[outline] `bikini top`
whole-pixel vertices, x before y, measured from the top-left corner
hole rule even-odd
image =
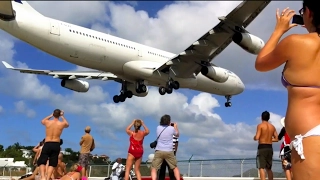
[[[310,86],[296,85],[290,83],[285,79],[284,74],[284,70],[283,70],[281,78],[282,85],[286,88],[287,86],[298,87],[305,87],[316,88],[320,88],[320,86]]]

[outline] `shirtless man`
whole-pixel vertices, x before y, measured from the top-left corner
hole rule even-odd
[[[49,180],[52,175],[54,168],[57,167],[58,162],[58,158],[60,151],[60,137],[62,133],[63,129],[69,127],[69,123],[67,121],[64,117],[64,112],[58,109],[54,110],[53,114],[43,119],[41,122],[46,128],[46,132],[45,143],[43,147],[39,158],[37,162],[38,165],[40,169],[41,180]],[[45,172],[47,160],[49,160],[49,162],[47,172],[47,176],[45,176]],[[62,121],[58,120],[61,116]],[[54,119],[52,120],[49,119],[53,117]]]
[[[259,169],[260,177],[261,180],[266,180],[266,177],[264,169],[266,169],[268,176],[268,180],[273,180],[273,173],[271,169],[272,167],[273,150],[272,143],[274,142],[278,142],[278,135],[276,130],[274,126],[268,122],[270,118],[270,114],[268,111],[264,111],[261,116],[262,121],[257,127],[256,135],[254,136],[254,140],[259,142],[257,153],[256,161],[257,163],[257,168]]]
[[[61,179],[61,177],[62,177],[67,173],[66,170],[66,166],[64,162],[63,161],[63,155],[60,151],[60,153],[58,157],[58,162],[57,166],[54,170],[53,175],[53,179]]]

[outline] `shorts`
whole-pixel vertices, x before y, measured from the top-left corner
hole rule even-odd
[[[87,169],[89,161],[89,153],[80,153],[79,158],[79,162],[78,162],[83,168]]]
[[[259,144],[257,152],[256,163],[257,168],[260,169],[271,169],[272,167],[273,155],[273,151],[272,144]]]
[[[166,161],[170,168],[171,169],[173,169],[177,167],[177,161],[173,151],[155,151],[154,157],[152,162],[151,167],[157,169],[155,170],[159,170],[164,160]]]
[[[42,165],[46,165],[48,160],[49,160],[49,166],[54,167],[56,167],[58,163],[58,158],[60,151],[60,142],[45,142],[45,144],[44,144],[39,158],[38,159],[37,164],[38,166]]]

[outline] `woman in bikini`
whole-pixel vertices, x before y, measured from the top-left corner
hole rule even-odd
[[[60,180],[81,180],[81,174],[80,174],[82,167],[81,168],[80,164],[77,163],[75,164],[70,168],[70,172],[67,173],[67,174],[60,178]]]
[[[320,7],[317,1],[313,0],[303,0],[303,4],[299,12],[302,17],[304,22],[304,26],[309,33],[303,34],[292,34],[280,40],[284,33],[293,27],[297,26],[297,24],[291,24],[291,18],[295,15],[295,11],[287,8],[280,12],[277,9],[276,17],[277,21],[275,29],[267,43],[257,56],[255,64],[256,70],[263,72],[270,71],[284,64],[285,66],[281,78],[281,82],[288,92],[288,103],[285,122],[286,126],[286,130],[291,140],[291,152],[292,172],[294,179],[303,180],[319,179],[320,163],[319,164],[320,155],[319,151],[320,143],[320,62]]]
[[[129,173],[133,164],[134,160],[135,162],[135,171],[137,179],[137,180],[141,180],[140,165],[142,160],[143,152],[143,143],[144,137],[148,135],[149,134],[149,130],[145,125],[142,120],[136,119],[132,121],[132,122],[126,129],[127,134],[130,136],[129,140],[130,142],[127,159],[126,161],[125,180],[129,180]],[[143,126],[144,130],[145,131],[140,130],[141,126]],[[134,127],[134,131],[131,130],[132,127]]]

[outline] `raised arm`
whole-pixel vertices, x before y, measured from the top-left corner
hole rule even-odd
[[[41,122],[44,126],[46,124],[46,120],[47,121],[54,116],[53,115],[53,114],[50,115],[41,120]]]
[[[69,123],[68,122],[64,116],[64,111],[61,111],[61,113],[60,117],[62,118],[62,122],[64,123],[64,127],[67,128],[69,127]]]
[[[131,129],[134,124],[135,120],[133,120],[131,124],[128,126],[127,125],[126,132],[129,136],[133,133],[132,132]]]
[[[177,125],[177,123],[174,123],[175,134],[173,134],[177,137],[179,137],[179,131]]]
[[[285,33],[291,28],[297,25],[295,24],[290,24],[290,21],[295,13],[291,10],[286,9],[281,13],[284,15],[279,16],[279,10],[277,10],[277,24],[275,29],[270,38],[262,49],[259,53],[256,59],[255,66],[256,70],[259,71],[264,72],[272,70],[278,67],[290,59],[289,55],[288,50],[293,51],[292,47],[293,41],[294,43],[297,36],[298,35],[290,35],[282,40],[280,42],[280,40],[284,33]]]
[[[146,136],[150,133],[149,130],[143,121],[142,120],[142,125],[144,129],[144,136]]]

